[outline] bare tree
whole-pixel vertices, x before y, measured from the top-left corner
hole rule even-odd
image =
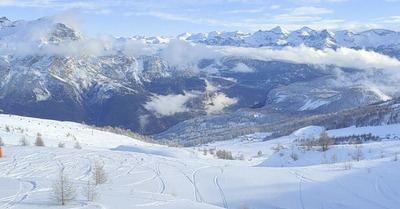
[[[59,142],[58,145],[59,148],[65,148],[65,143],[61,142]]]
[[[317,140],[313,137],[309,137],[309,138],[304,139],[300,142],[302,142],[301,145],[306,147],[307,150],[311,150],[316,143]]]
[[[290,155],[291,158],[295,161],[297,161],[299,158],[298,154],[292,151]]]
[[[30,144],[28,140],[23,136],[22,136],[20,140],[21,141],[19,141],[21,146],[29,146]]]
[[[338,158],[336,154],[333,154],[331,157],[331,161],[334,165],[338,160]]]
[[[55,182],[53,183],[51,197],[52,200],[59,204],[64,205],[76,199],[76,189],[72,183],[69,180],[67,176],[64,172],[64,171],[63,167],[60,171],[59,175],[59,179]]]
[[[398,152],[396,152],[394,158],[393,156],[392,161],[398,161],[398,154],[399,156]]]
[[[83,187],[82,194],[86,197],[87,201],[95,201],[98,197],[99,194],[98,193],[96,185],[89,180],[88,180],[86,185],[87,186]]]
[[[82,149],[82,147],[78,141],[76,141],[75,145],[74,143],[74,148],[78,149]]]
[[[34,145],[37,146],[45,146],[44,142],[40,133],[37,133],[36,141],[35,141]]]
[[[362,151],[362,147],[360,146],[356,146],[356,149],[351,156],[353,160],[359,161],[364,159],[364,153]]]
[[[346,170],[350,170],[353,166],[353,165],[349,160],[348,162],[344,162],[343,164],[343,168]]]
[[[274,150],[274,153],[278,152],[283,149],[285,149],[283,145],[279,142],[278,142],[275,147],[271,148]]]
[[[334,144],[334,140],[330,137],[328,135],[326,131],[327,130],[323,130],[320,134],[318,140],[318,145],[322,147],[322,151],[327,151],[329,148],[329,146]]]
[[[92,172],[93,174],[93,178],[95,182],[95,185],[102,184],[107,182],[107,176],[104,170],[104,166],[100,165],[97,161],[94,166],[94,168]]]
[[[224,159],[233,160],[233,157],[231,151],[222,150],[218,150],[216,153],[216,156],[221,159]]]

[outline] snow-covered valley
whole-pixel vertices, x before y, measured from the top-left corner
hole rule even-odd
[[[294,132],[290,135],[266,141],[262,140],[270,133],[258,133],[227,141],[210,143],[196,147],[178,148],[147,143],[124,136],[102,131],[82,124],[21,117],[13,115],[0,115],[0,136],[5,145],[2,146],[4,157],[0,159],[0,208],[55,208],[62,207],[50,199],[54,183],[58,179],[60,168],[64,169],[76,191],[77,198],[62,208],[236,208],[300,208],[336,208],[340,209],[357,208],[398,208],[400,204],[400,163],[397,159],[400,149],[400,124],[372,127],[353,127],[328,131],[329,136],[346,136],[372,133],[373,136],[379,136],[382,140],[366,142],[358,145],[346,143],[332,146],[324,153],[316,146],[309,150],[297,145],[299,140],[319,135],[323,127],[309,126]],[[104,166],[108,182],[98,185],[98,198],[94,201],[87,201],[82,193],[88,180],[92,180],[92,170],[95,163]],[[208,150],[229,150],[238,160],[226,160],[214,158]],[[33,146],[39,132],[45,143],[44,147]],[[26,139],[32,146],[20,146],[21,138]],[[77,142],[81,143],[82,149],[73,148]],[[65,148],[57,147],[60,142],[64,144]],[[358,152],[358,160],[354,155]]]

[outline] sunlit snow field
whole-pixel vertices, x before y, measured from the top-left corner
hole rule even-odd
[[[284,137],[267,141],[262,139],[270,133],[261,133],[245,136],[232,140],[212,143],[193,148],[175,148],[141,142],[127,137],[97,130],[89,126],[68,122],[62,122],[5,115],[0,115],[0,136],[5,144],[2,148],[5,156],[0,159],[0,208],[183,208],[268,208],[308,209],[313,208],[357,209],[362,208],[400,208],[400,161],[395,158],[400,152],[400,125],[395,125],[375,127],[349,128],[328,131],[329,136],[346,136],[354,134],[372,133],[381,137],[381,141],[365,143],[357,146],[345,144],[333,146],[326,152],[321,152],[317,146],[310,150],[296,146],[296,140],[319,135],[323,127],[306,127]],[[62,167],[77,190],[77,199],[66,206],[58,206],[50,197],[53,183],[57,180]],[[98,186],[99,198],[92,202],[86,201],[82,191],[87,181],[92,179],[92,168],[95,163],[103,164],[109,181]],[[226,160],[218,159],[202,150],[211,149],[231,151],[234,157],[239,155],[242,160]],[[46,146],[42,147],[33,146],[37,133],[41,134]],[[19,141],[24,136],[32,146],[20,146]],[[359,162],[353,158],[356,151],[361,151],[363,155]],[[285,148],[277,152],[272,149],[280,144]],[[77,140],[82,145],[82,149],[73,148]],[[58,148],[59,141],[65,143],[65,148]],[[292,159],[293,154],[297,156],[297,160]]]

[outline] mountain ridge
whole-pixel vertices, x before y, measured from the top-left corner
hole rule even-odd
[[[349,42],[365,37],[372,37],[368,43],[377,53],[357,49],[357,44],[352,45],[354,49],[335,49],[336,40],[333,32],[326,30],[318,32],[306,27],[296,32],[290,32],[280,27],[270,31],[259,31],[251,35],[240,31],[219,33],[215,32],[193,35],[186,33],[174,39],[154,37],[155,43],[145,37],[119,38],[108,36],[89,38],[68,25],[48,17],[33,21],[10,21],[6,18],[1,18],[0,39],[0,108],[9,113],[52,119],[77,121],[100,126],[116,126],[133,130],[143,134],[154,134],[164,131],[180,122],[197,117],[224,114],[233,114],[243,108],[271,109],[282,113],[273,117],[286,117],[283,111],[293,111],[303,115],[323,112],[327,113],[359,107],[399,96],[396,83],[395,69],[400,65],[397,59],[382,55],[392,53],[396,56],[400,56],[397,45],[385,40],[386,36],[397,36],[399,33],[382,30],[372,30],[358,36],[350,32],[341,32],[343,39]],[[301,44],[297,47],[290,44],[303,40],[313,41],[312,47]],[[318,50],[318,47],[328,47],[328,50]],[[251,41],[256,48],[248,45]]]
[[[305,26],[297,30],[289,31],[280,26],[278,26],[269,30],[260,30],[253,33],[247,33],[238,31],[228,32],[219,32],[199,33],[191,34],[187,32],[181,34],[175,37],[142,37],[137,36],[132,38],[149,43],[166,43],[176,39],[189,41],[195,43],[199,43],[208,45],[225,46],[256,47],[276,47],[280,48],[288,46],[296,47],[302,45],[318,49],[331,48],[335,49],[337,48],[344,47],[357,49],[378,50],[379,52],[379,47],[392,48],[400,51],[400,32],[386,29],[371,29],[357,33],[347,30],[337,30],[333,31],[326,29],[318,31]]]

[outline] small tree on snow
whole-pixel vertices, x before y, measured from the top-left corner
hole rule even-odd
[[[76,199],[76,190],[72,183],[69,180],[67,176],[64,172],[64,169],[60,169],[59,177],[57,181],[53,183],[52,189],[51,198],[54,201],[58,204],[64,205]]]
[[[355,147],[357,148],[352,155],[352,159],[358,161],[363,160],[364,158],[364,153],[362,151],[362,147],[360,146]]]
[[[65,148],[65,143],[61,142],[59,142],[58,145],[59,148]]]
[[[106,183],[107,181],[107,176],[104,170],[104,166],[103,166],[96,162],[94,166],[94,168],[92,172],[93,174],[93,178],[95,182],[95,185],[102,184]]]
[[[22,136],[20,140],[21,141],[19,141],[21,146],[29,146],[30,144],[28,140],[23,136]]]
[[[75,145],[74,143],[74,148],[77,149],[82,149],[82,147],[78,141],[76,141]]]
[[[45,146],[44,142],[40,133],[37,133],[37,135],[36,140],[34,144],[36,145],[34,146]]]
[[[87,200],[88,201],[95,201],[98,197],[98,193],[97,188],[95,184],[88,180],[86,185],[87,186],[83,187],[82,193]]]
[[[394,158],[393,156],[392,161],[398,161],[398,152],[396,152]]]
[[[318,145],[322,147],[322,151],[326,151],[330,148],[328,147],[334,144],[334,140],[330,137],[328,135],[326,131],[327,130],[323,130],[320,134],[318,140],[317,139]]]
[[[216,153],[216,156],[221,159],[224,159],[233,160],[232,154],[231,151],[222,150],[218,150]]]

